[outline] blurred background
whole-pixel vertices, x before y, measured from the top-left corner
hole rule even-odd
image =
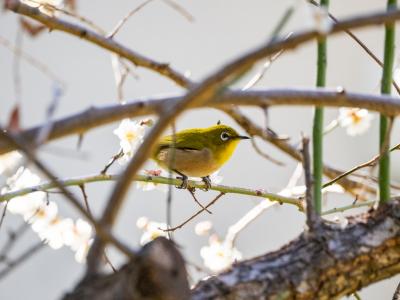
[[[130,19],[115,38],[118,42],[157,61],[170,63],[172,67],[198,81],[233,59],[265,41],[291,1],[253,0],[206,0],[198,1],[176,1],[194,16],[194,21],[190,22],[162,1],[153,1]],[[64,33],[47,31],[34,38],[23,35],[22,49],[44,63],[67,84],[54,117],[64,117],[90,107],[118,103],[110,53]],[[1,281],[2,299],[56,299],[73,288],[83,273],[85,266],[75,262],[72,251],[64,247],[58,251],[45,247]],[[62,179],[98,173],[119,149],[119,139],[112,133],[119,123],[115,123],[86,133],[80,152],[76,150],[77,136],[61,139],[44,146],[39,155]],[[283,162],[285,166],[278,166],[258,155],[248,142],[241,143],[233,157],[221,170],[222,184],[278,192],[286,186],[298,163],[268,144],[258,141],[261,148],[272,157]],[[346,34],[329,38],[327,86],[365,93],[379,93],[381,70]],[[303,231],[304,215],[288,204],[269,209],[239,234],[236,247],[246,259],[280,248]],[[208,219],[222,238],[230,226],[261,201],[259,198],[237,195],[225,195],[212,208],[213,215],[204,213],[173,235],[186,259],[194,265],[203,265],[199,249],[208,244],[207,237],[195,235],[194,224]],[[309,43],[293,51],[287,51],[275,62],[255,88],[284,87],[311,87],[315,86],[316,43]],[[330,165],[344,170],[368,160],[378,152],[378,119],[376,114],[371,127],[364,135],[350,137],[340,126],[324,139],[324,159]],[[158,190],[144,192],[133,184],[115,229],[116,235],[132,246],[138,247],[142,232],[136,225],[137,219],[145,215],[151,221],[166,222],[166,194]],[[21,59],[20,65],[21,97],[21,122],[24,129],[43,122],[54,91],[54,82]],[[134,68],[136,79],[129,75],[124,87],[124,98],[128,100],[164,95],[183,94],[183,90],[167,79],[142,68]],[[280,107],[269,110],[269,126],[278,133],[290,136],[293,145],[299,141],[302,133],[310,135],[313,112],[312,108]],[[87,17],[107,31],[112,30],[119,20],[142,2],[135,0],[130,1],[78,0],[78,13]],[[14,83],[15,59],[14,54],[0,45],[0,122],[5,125],[16,102]],[[180,116],[176,124],[177,130],[193,127],[206,127],[214,124],[219,120],[244,132],[226,115],[213,109],[199,109],[187,112]],[[330,10],[337,18],[385,9],[386,1],[370,0],[348,0],[344,1],[332,1]],[[199,209],[186,191],[173,190],[172,224],[178,224]],[[100,213],[114,183],[94,183],[85,185],[91,208],[97,217]],[[360,293],[362,299],[390,299],[400,279],[398,276],[363,289]],[[358,35],[378,57],[382,58],[383,30],[380,26],[356,31]],[[18,33],[18,15],[3,10],[0,15],[0,36],[14,44]],[[1,229],[0,244],[5,241],[6,232],[14,229],[23,222],[22,218],[8,214]],[[75,218],[79,216],[61,196],[52,194],[50,199],[57,202],[61,216]],[[17,255],[38,240],[38,236],[29,230],[11,253]],[[338,207],[351,203],[351,197],[340,194],[330,194],[324,208]],[[304,14],[297,12],[284,31],[288,32],[300,30],[306,26]],[[263,112],[259,109],[242,109],[252,120],[263,126],[265,121]],[[400,180],[399,154],[392,153],[392,173],[394,182]],[[210,201],[217,193],[199,191],[197,195],[202,204]],[[327,109],[325,121],[327,125],[338,116],[338,109]],[[117,252],[110,248],[109,257],[117,265],[123,261]],[[237,85],[244,86],[260,68],[256,68]],[[192,277],[197,279],[206,275],[189,266]],[[395,123],[392,144],[398,143],[399,129]],[[116,173],[123,170],[117,163],[109,172]],[[79,197],[79,189],[73,189]]]

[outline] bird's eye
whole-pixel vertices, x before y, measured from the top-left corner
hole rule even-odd
[[[230,135],[226,132],[222,132],[221,135],[221,140],[223,141],[227,141],[230,137]]]

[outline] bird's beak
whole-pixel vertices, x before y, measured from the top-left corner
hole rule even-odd
[[[236,136],[236,139],[242,139],[242,140],[246,139],[250,139],[250,137],[246,136]]]

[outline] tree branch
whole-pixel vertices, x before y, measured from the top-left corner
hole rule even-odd
[[[119,179],[117,175],[100,174],[98,175],[92,175],[69,179],[45,182],[38,185],[2,194],[0,194],[0,203],[11,200],[13,198],[29,194],[34,192],[41,191],[45,192],[58,187],[60,185],[65,187],[72,186],[76,186],[78,187],[88,183],[107,181],[115,181]],[[299,199],[282,196],[278,194],[271,193],[261,190],[236,187],[212,184],[212,186],[208,189],[227,194],[238,194],[251,196],[269,199],[269,200],[296,206],[301,211],[303,211],[303,205],[301,200]],[[181,185],[182,181],[183,180],[179,179],[157,176],[141,175],[136,175],[133,181],[139,181],[158,184],[164,184],[177,186]],[[205,183],[202,181],[198,181],[188,180],[188,188],[196,188],[201,189],[205,188]]]
[[[17,0],[9,0],[5,2],[6,4],[6,8],[16,13],[32,18],[46,26],[51,30],[57,30],[65,32],[87,41],[116,54],[126,59],[134,64],[134,65],[146,68],[154,71],[172,80],[181,86],[187,87],[191,84],[189,80],[178,72],[170,67],[168,63],[160,63],[146,57],[114,41],[114,40],[87,28],[45,14],[40,12],[39,8],[35,8],[28,5],[24,4]]]
[[[232,269],[217,276],[210,277],[200,282],[192,291],[192,299],[330,299],[336,299],[354,292],[370,284],[389,277],[400,272],[400,199],[394,199],[377,210],[349,219],[349,223],[344,230],[336,225],[325,223],[320,227],[318,236],[303,234],[293,241],[278,251],[236,264]],[[320,240],[322,235],[326,240]]]
[[[212,100],[196,107],[211,107],[221,109],[233,117],[240,125],[241,114],[228,106],[231,104],[249,106],[299,106],[312,105],[334,107],[358,107],[383,113],[392,116],[400,114],[400,104],[397,97],[347,92],[328,89],[308,89],[287,88],[283,89],[270,89],[254,91],[233,91],[227,92],[212,99]],[[182,99],[182,96],[171,96],[170,97],[139,99],[135,99],[124,105],[117,104],[98,107],[93,106],[81,112],[53,121],[53,125],[47,139],[49,141],[72,135],[85,133],[90,130],[122,119],[162,113],[162,107],[173,105]],[[16,135],[29,144],[33,144],[43,125],[39,125],[25,130]],[[16,149],[11,144],[4,140],[0,140],[0,155]],[[259,136],[259,133],[255,132],[253,134]],[[281,144],[286,144],[283,140]]]

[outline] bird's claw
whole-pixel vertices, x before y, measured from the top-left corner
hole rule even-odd
[[[202,180],[205,184],[205,188],[202,190],[207,191],[211,188],[211,181],[209,176],[204,176],[206,177],[202,177]]]
[[[176,187],[176,188],[181,189],[187,189],[188,187],[188,177],[186,176],[181,176],[177,177],[177,179],[181,179],[182,181],[181,185],[177,186]]]

